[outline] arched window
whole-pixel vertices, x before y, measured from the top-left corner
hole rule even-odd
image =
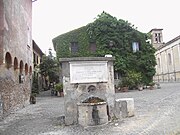
[[[158,65],[159,69],[160,67],[160,63],[161,65],[160,60],[160,58],[158,58],[158,63],[157,61]]]
[[[20,64],[20,74],[22,74],[23,70],[23,61],[21,59]]]
[[[29,69],[29,73],[31,76],[32,72],[32,66],[30,66]]]
[[[172,54],[168,53],[168,62],[170,66],[172,64],[172,60],[171,55]]]
[[[25,67],[25,75],[29,74],[28,73],[28,64],[26,62]]]
[[[12,65],[12,58],[10,53],[8,51],[5,56],[5,63],[7,68],[9,69]]]
[[[14,59],[14,70],[18,69],[18,61],[16,57]]]

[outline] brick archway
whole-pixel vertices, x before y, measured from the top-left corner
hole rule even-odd
[[[32,72],[32,66],[30,66],[29,69],[29,73],[31,76]]]
[[[11,68],[12,64],[12,58],[10,53],[8,51],[5,56],[5,62],[6,66],[8,69]]]
[[[18,68],[18,60],[15,56],[14,61],[14,70],[17,70]]]
[[[25,75],[29,74],[28,73],[28,64],[26,62],[25,67]]]
[[[24,64],[23,66],[23,61],[21,59],[20,64],[20,74],[24,73],[23,72],[23,70]]]

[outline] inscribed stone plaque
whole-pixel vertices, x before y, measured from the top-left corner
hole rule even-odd
[[[107,61],[87,61],[85,62],[70,62],[70,83],[82,83],[99,82],[106,82],[108,81],[107,72]]]

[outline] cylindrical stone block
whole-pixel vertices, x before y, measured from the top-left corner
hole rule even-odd
[[[106,102],[101,102],[97,103],[78,103],[78,123],[83,126],[86,127],[90,126],[94,126],[99,125],[106,124],[108,123],[107,106]]]

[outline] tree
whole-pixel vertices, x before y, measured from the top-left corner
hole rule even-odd
[[[40,74],[46,77],[48,77],[50,83],[51,82],[58,82],[59,80],[59,67],[58,62],[52,55],[51,51],[49,49],[49,55],[47,56],[44,55],[42,59],[42,61],[40,65],[39,66],[40,70]]]
[[[34,93],[39,94],[39,88],[38,83],[38,79],[36,75],[33,75],[32,89],[31,93]]]

